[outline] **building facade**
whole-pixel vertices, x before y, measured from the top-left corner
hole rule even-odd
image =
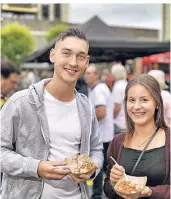
[[[171,24],[170,19],[170,4],[163,4],[162,7],[162,24],[161,39],[164,41],[170,41],[170,22]]]
[[[62,22],[67,23],[68,19],[68,4],[2,4],[1,7],[1,26],[2,28],[14,22],[18,22],[19,24],[27,26],[31,31],[32,35],[34,36],[35,42],[35,49],[38,49],[43,46],[47,43],[45,37],[47,33],[50,28],[55,26],[59,23]]]
[[[35,50],[40,48],[47,44],[45,37],[47,33],[50,28],[55,26],[61,22],[67,23],[67,24],[71,26],[75,26],[79,24],[72,24],[68,23],[69,17],[68,12],[69,14],[69,4],[1,4],[1,26],[2,28],[9,24],[13,23],[14,22],[18,22],[19,24],[27,26],[31,31],[35,39]],[[116,26],[111,26],[109,27],[115,31],[120,32],[121,32],[132,38],[133,40],[150,41],[158,41],[159,39],[159,30],[155,29],[148,29],[128,27]]]

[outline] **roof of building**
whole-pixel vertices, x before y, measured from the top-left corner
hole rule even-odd
[[[170,51],[170,42],[164,42],[144,41],[140,41],[133,38],[116,28],[112,28],[103,22],[99,17],[95,16],[85,23],[80,25],[75,25],[72,27],[76,27],[84,31],[88,38],[90,44],[90,48],[89,53],[91,58],[90,62],[109,62],[120,59],[124,60],[128,59],[132,59],[136,57],[140,57],[149,55],[159,53]],[[25,62],[49,62],[49,52],[52,47],[54,47],[56,40],[54,40],[42,48],[37,50],[30,55],[23,58],[22,61]]]

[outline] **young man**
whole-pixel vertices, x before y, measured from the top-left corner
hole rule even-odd
[[[1,81],[0,79],[1,85],[1,94],[0,105],[0,109],[1,109],[7,100],[7,95],[15,88],[16,88],[18,81],[20,72],[18,68],[17,68],[13,62],[9,61],[1,61]]]
[[[106,84],[101,82],[101,72],[97,65],[91,64],[86,70],[85,74],[85,78],[89,88],[88,91],[88,97],[89,99],[92,103],[95,109],[96,113],[96,117],[97,117],[102,138],[104,150],[103,149],[104,155],[104,161],[103,168],[99,174],[95,179],[93,185],[93,192],[92,199],[102,199],[103,187],[103,171],[106,171],[107,161],[107,152],[108,146],[113,137],[113,105],[111,93],[109,89]]]
[[[89,63],[88,50],[89,46],[87,38],[83,32],[77,29],[71,28],[60,34],[56,42],[55,48],[50,51],[50,60],[54,65],[54,74],[52,79],[46,79],[34,85],[31,85],[28,90],[24,90],[16,93],[8,100],[2,110],[2,144],[1,148],[2,162],[2,171],[5,173],[3,181],[3,189],[2,198],[15,199],[21,198],[22,199],[62,199],[66,198],[71,199],[87,199],[88,197],[86,185],[86,181],[96,176],[100,170],[103,161],[102,144],[99,134],[95,113],[88,100],[83,94],[79,94],[75,89],[76,82],[82,75]],[[61,168],[67,164],[64,162],[65,158],[76,156],[78,154],[88,154],[99,167],[95,172],[95,170],[78,178],[72,176],[69,169]]]

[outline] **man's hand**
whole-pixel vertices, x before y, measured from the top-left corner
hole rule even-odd
[[[80,183],[88,181],[95,172],[97,168],[98,169],[99,167],[98,165],[96,169],[94,169],[91,171],[85,174],[83,174],[78,177],[76,177],[71,174],[70,175],[73,181],[78,182],[76,183]]]
[[[71,173],[69,169],[65,169],[64,171],[64,169],[56,168],[56,166],[65,166],[66,164],[66,162],[59,162],[45,161],[41,161],[38,166],[38,171],[37,171],[39,176],[42,178],[48,179],[59,180],[66,176],[67,175]]]

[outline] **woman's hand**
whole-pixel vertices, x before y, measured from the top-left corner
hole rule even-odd
[[[148,197],[152,195],[152,191],[149,187],[145,186],[145,187],[141,193],[140,197]]]
[[[110,174],[110,182],[112,183],[116,183],[122,176],[123,178],[123,176],[125,172],[125,170],[122,166],[115,164],[112,168]]]
[[[138,198],[144,197],[148,197],[151,196],[152,192],[152,191],[149,187],[145,186],[145,187],[141,193]],[[133,198],[122,195],[120,195],[122,198],[127,199],[133,199]],[[135,199],[135,198],[134,197],[134,199]]]

